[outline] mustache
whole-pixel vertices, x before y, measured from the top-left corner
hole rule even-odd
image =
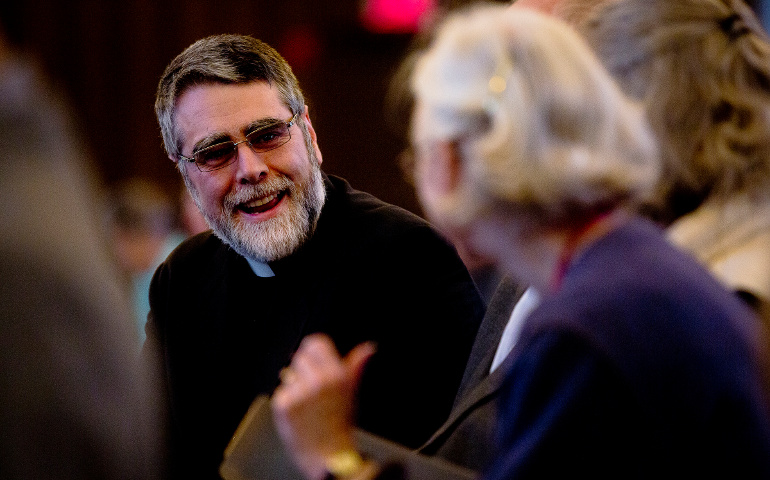
[[[245,185],[235,191],[228,193],[224,199],[224,206],[227,211],[230,211],[238,205],[252,200],[256,198],[261,197],[287,189],[293,192],[295,188],[295,184],[289,178],[284,175],[279,175],[263,182],[256,184]]]

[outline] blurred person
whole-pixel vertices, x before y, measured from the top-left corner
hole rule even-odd
[[[322,156],[303,95],[289,65],[267,44],[247,36],[217,35],[195,42],[169,64],[157,88],[156,111],[169,158],[175,162],[191,195],[212,230],[185,241],[157,270],[151,286],[147,345],[159,348],[171,418],[170,442],[174,477],[216,478],[225,448],[255,396],[272,392],[279,382],[279,371],[287,365],[304,335],[317,332],[328,332],[343,353],[365,340],[377,342],[379,354],[361,381],[359,421],[366,429],[415,447],[425,440],[449,413],[484,309],[479,294],[454,248],[421,218],[352,188],[345,180],[321,172]]]
[[[138,366],[130,310],[106,246],[95,206],[95,187],[83,145],[77,137],[64,102],[32,60],[12,49],[0,38],[0,203],[0,349],[0,479],[159,479],[162,472],[156,390]]]
[[[496,402],[505,372],[512,359],[510,353],[517,339],[524,321],[540,301],[540,296],[534,288],[520,285],[509,276],[504,276],[499,266],[491,259],[475,252],[463,228],[456,225],[449,225],[432,215],[428,207],[425,216],[454,243],[488,306],[477,336],[450,416],[425,444],[416,449],[419,454],[440,457],[464,468],[478,470],[488,463],[492,453],[492,436],[495,419]],[[432,30],[427,28],[415,40],[412,51],[402,62],[392,78],[386,104],[396,129],[406,124],[406,134],[410,128],[402,119],[410,116],[415,105],[409,79],[422,50],[429,44]],[[552,15],[571,24],[579,21],[607,0],[519,0],[512,3],[510,8],[528,8]],[[408,148],[399,159],[406,178],[414,185],[414,152]],[[418,198],[422,201],[423,189],[417,189]],[[383,441],[382,449],[391,446]]]
[[[627,94],[643,102],[653,129],[660,141],[664,174],[644,210],[668,227],[670,239],[692,253],[721,281],[751,305],[770,327],[770,42],[759,21],[749,7],[739,0],[623,0],[609,2],[581,23],[581,29],[591,45]]]
[[[503,277],[494,264],[488,259],[478,254],[465,242],[462,234],[439,223],[436,218],[431,218],[428,212],[422,212],[426,219],[446,236],[457,250],[460,257],[467,268],[485,304],[488,305]],[[403,118],[410,116],[413,101],[408,86],[408,77],[420,47],[415,45],[413,52],[404,59],[391,79],[389,86],[389,91],[386,97],[386,108],[391,110],[392,123],[398,129],[408,130],[408,126],[404,126]],[[414,186],[414,153],[408,146],[397,156],[397,162],[404,175],[405,180]],[[419,36],[416,45],[423,41]]]
[[[770,472],[770,418],[765,377],[767,358],[764,340],[750,309],[721,285],[691,257],[670,245],[659,227],[633,212],[655,186],[661,167],[654,137],[640,106],[625,98],[583,40],[568,25],[533,11],[486,6],[467,14],[453,16],[441,26],[436,40],[418,62],[412,81],[417,100],[412,138],[417,151],[416,178],[424,202],[436,218],[465,230],[472,245],[520,282],[535,287],[542,296],[540,305],[528,316],[513,349],[501,400],[494,458],[483,474],[486,479],[541,478],[564,474],[595,477],[767,477]],[[351,432],[357,379],[375,352],[365,343],[341,358],[324,335],[305,338],[272,401],[276,426],[307,478],[372,478],[378,476],[376,462],[358,457]],[[338,468],[338,458],[347,458],[346,468]]]
[[[139,344],[143,345],[145,338],[145,325],[150,308],[149,301],[149,288],[152,276],[159,265],[186,236],[177,226],[177,216],[170,198],[152,181],[141,178],[131,178],[111,187],[107,200],[110,240],[114,255],[130,289]]]

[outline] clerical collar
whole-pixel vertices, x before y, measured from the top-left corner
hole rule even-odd
[[[265,263],[246,257],[245,257],[249,265],[254,273],[259,277],[271,277],[275,276],[275,274],[269,265]]]

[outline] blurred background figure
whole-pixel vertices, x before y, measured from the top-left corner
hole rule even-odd
[[[155,390],[145,373],[139,371],[132,318],[124,291],[120,287],[114,264],[110,261],[94,201],[95,181],[67,110],[57,93],[46,84],[45,77],[27,57],[23,58],[0,37],[0,245],[0,454],[0,477],[4,479],[135,479],[158,478],[163,469],[158,449],[159,422]]]
[[[113,187],[107,195],[106,204],[110,233],[110,241],[116,261],[130,290],[135,318],[139,345],[143,344],[146,336],[144,328],[150,308],[149,301],[149,287],[153,273],[157,267],[179,243],[189,235],[180,226],[181,215],[177,215],[177,209],[171,199],[160,186],[149,180],[137,177],[124,181]],[[201,228],[193,222],[197,219],[187,211],[187,224],[192,228]]]
[[[770,327],[770,46],[767,35],[751,8],[740,0],[610,0],[585,19],[580,28],[594,49],[627,94],[643,102],[652,127],[660,141],[664,170],[661,180],[644,210],[668,228],[669,236],[674,242],[693,253],[716,277],[753,307]]]

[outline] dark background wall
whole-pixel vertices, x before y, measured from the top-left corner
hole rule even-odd
[[[359,25],[359,0],[284,0],[279,2],[259,0],[122,0],[37,0],[2,2],[0,14],[9,37],[39,60],[70,101],[103,184],[110,185],[135,175],[156,180],[172,191],[182,186],[172,163],[165,157],[153,110],[154,95],[158,80],[167,63],[193,41],[216,32],[250,34],[274,46],[292,65],[307,96],[310,112],[323,154],[325,171],[347,177],[355,187],[369,191],[385,200],[420,213],[411,187],[403,178],[395,159],[404,146],[404,140],[386,121],[383,105],[389,77],[413,40],[410,34],[373,34]],[[453,7],[465,2],[454,1],[441,7]]]

